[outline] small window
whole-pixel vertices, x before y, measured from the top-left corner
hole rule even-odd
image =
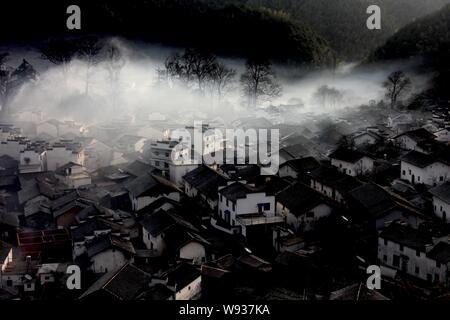
[[[384,239],[384,245],[387,246],[388,244],[388,240],[386,239]]]
[[[236,210],[235,207],[235,203],[233,203],[232,206],[232,210],[235,211]]]
[[[406,171],[404,169],[402,172],[402,175],[406,175]]]
[[[167,168],[169,168],[169,164],[168,163],[164,163],[164,167]]]
[[[409,168],[409,175],[411,175],[411,170]]]
[[[415,273],[418,274],[420,273],[420,270],[418,266],[416,266],[415,269]]]
[[[386,262],[387,262],[387,255],[384,255],[383,257],[383,261]]]
[[[439,179],[441,182],[444,181],[444,177],[442,176],[441,175]]]
[[[416,250],[416,256],[419,257],[420,257],[420,251],[418,250]]]
[[[397,255],[393,255],[393,266],[398,267],[399,267],[400,263],[400,257]]]
[[[404,247],[401,243],[399,246],[400,251],[402,251],[403,253]]]

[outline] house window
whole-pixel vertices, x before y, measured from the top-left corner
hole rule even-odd
[[[169,167],[169,164],[168,163],[164,163],[164,167],[167,168]]]
[[[399,267],[400,263],[400,257],[397,255],[393,255],[393,266],[398,267]]]
[[[416,250],[416,256],[419,257],[420,257],[420,251],[418,250]]]
[[[406,171],[404,169],[402,172],[402,175],[406,175]]]
[[[411,175],[411,170],[409,168],[408,172],[409,170],[409,175]]]
[[[383,257],[383,261],[386,262],[387,262],[387,255],[384,255]]]
[[[441,175],[439,179],[441,182],[444,181],[444,177],[442,176]]]
[[[223,202],[223,197],[224,196],[220,195],[220,201]]]
[[[400,244],[399,247],[400,251],[402,251],[403,253],[404,247],[404,246]]]
[[[155,161],[155,166],[160,166],[160,162],[159,161]]]
[[[384,239],[384,245],[387,246],[388,244],[388,240],[386,239]]]
[[[13,283],[12,280],[7,280],[7,286],[10,287],[11,287]]]
[[[165,156],[168,157],[169,157],[170,154],[169,153],[165,153]]]
[[[418,266],[416,266],[415,269],[415,273],[418,274],[420,273],[420,270]]]
[[[229,205],[229,200],[227,198],[226,203],[227,208]]]
[[[349,169],[348,173],[351,174],[351,170]]]
[[[235,207],[235,203],[233,203],[232,206],[232,210],[235,211],[236,210]]]

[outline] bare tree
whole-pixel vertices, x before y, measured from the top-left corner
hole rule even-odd
[[[256,107],[259,102],[264,100],[268,101],[275,97],[281,96],[281,86],[277,83],[275,74],[269,61],[260,59],[251,59],[246,62],[246,71],[241,76],[240,80],[242,87],[243,94],[247,99],[249,107]]]
[[[5,65],[6,59],[8,54],[0,54],[0,103],[1,109],[3,114],[8,114],[9,108],[9,102],[11,98],[20,88],[24,84],[30,81],[33,81],[37,79],[37,73],[34,68],[27,60],[23,59],[22,63],[15,69]]]
[[[102,43],[98,38],[93,36],[89,36],[82,39],[80,41],[77,48],[77,53],[80,58],[85,61],[86,65],[85,93],[88,96],[90,80],[92,73],[92,68],[100,62],[101,58],[100,53],[103,47]]]
[[[49,61],[54,64],[62,67],[64,79],[66,79],[68,70],[70,63],[75,56],[77,52],[77,48],[73,42],[59,39],[53,39],[44,46],[41,50],[41,57]]]
[[[112,40],[105,47],[105,57],[106,67],[110,84],[111,91],[112,105],[114,110],[116,110],[117,104],[117,97],[119,80],[121,71],[125,65],[126,61],[123,54],[121,49],[117,43]]]
[[[316,101],[317,101],[324,107],[329,107],[336,108],[337,105],[342,102],[343,96],[341,92],[337,89],[333,87],[329,87],[328,85],[324,85],[320,87],[319,87],[317,91],[314,93],[314,97]]]
[[[222,63],[215,63],[212,70],[210,75],[213,86],[216,91],[219,102],[221,101],[224,94],[229,90],[231,85],[233,82],[237,72],[233,69],[227,67]]]
[[[390,101],[391,108],[394,108],[397,104],[399,97],[407,92],[411,89],[412,84],[410,79],[406,76],[404,72],[400,71],[395,71],[389,75],[387,79],[383,84],[383,86],[386,90],[386,96]]]

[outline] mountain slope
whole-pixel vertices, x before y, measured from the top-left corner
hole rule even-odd
[[[369,58],[369,62],[380,62],[389,60],[406,59],[413,57],[420,57],[422,62],[419,71],[423,72],[434,73],[433,85],[432,89],[427,93],[440,104],[448,104],[450,100],[450,93],[448,89],[448,84],[450,81],[450,63],[449,59],[450,55],[450,5],[447,5],[439,11],[414,22],[401,29],[384,44],[372,53]]]
[[[269,10],[236,5],[222,6],[218,7],[193,0],[131,0],[116,3],[103,0],[78,0],[82,15],[82,31],[71,31],[66,29],[66,17],[65,10],[72,1],[62,0],[56,5],[48,3],[31,4],[27,11],[21,10],[21,4],[8,3],[10,15],[0,20],[0,28],[15,30],[14,34],[4,33],[0,35],[0,40],[12,40],[49,37],[58,35],[65,36],[84,34],[122,35],[127,37],[181,47],[202,47],[215,53],[243,57],[254,55],[263,56],[277,61],[321,65],[330,63],[333,57],[332,53],[325,41],[303,24],[293,23],[288,17]]]
[[[290,15],[294,21],[307,25],[328,41],[330,45],[339,55],[343,60],[358,60],[363,58],[386,40],[400,28],[418,18],[440,9],[444,5],[450,3],[450,0],[322,0],[201,0],[218,6],[222,3],[241,3],[253,8],[265,7],[282,11]],[[374,4],[379,5],[382,12],[382,30],[368,30],[365,25],[368,15],[366,11],[368,6]]]

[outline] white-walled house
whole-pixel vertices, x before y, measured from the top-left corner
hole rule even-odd
[[[413,184],[424,184],[432,186],[438,185],[450,180],[450,166],[448,160],[441,157],[437,157],[433,155],[426,154],[416,151],[411,151],[401,159],[401,178],[408,181]]]
[[[401,148],[407,150],[415,150],[421,152],[426,152],[426,150],[422,148],[424,144],[435,140],[435,136],[430,132],[423,128],[417,129],[405,132],[393,138],[394,142]]]
[[[239,182],[231,182],[228,186],[219,188],[219,197],[217,218],[211,218],[211,224],[220,230],[233,234],[240,234],[245,237],[247,228],[258,225],[267,225],[280,223],[284,221],[283,217],[276,215],[275,208],[275,196],[267,194],[265,191],[259,190],[247,184]]]
[[[445,128],[437,131],[433,133],[435,136],[436,141],[447,143],[450,143],[450,126],[449,128]]]
[[[166,197],[176,201],[180,201],[180,190],[173,185],[168,181],[160,177],[155,176],[146,172],[143,176],[138,177],[125,185],[125,188],[128,192],[132,204],[132,208],[135,212],[141,210],[161,197]]]
[[[91,184],[91,178],[84,167],[76,163],[70,162],[56,169],[55,172],[56,177],[67,185],[73,188],[77,188]]]
[[[2,140],[0,143],[0,155],[7,155],[18,161],[20,161],[20,156],[21,152],[27,148],[27,141],[23,138],[11,138],[3,142]]]
[[[314,228],[314,224],[322,218],[329,216],[332,212],[333,208],[330,204],[331,201],[327,199],[322,195],[316,191],[300,183],[296,183],[295,185],[290,186],[276,195],[276,208],[277,214],[286,218],[286,224],[296,232],[303,231],[310,231]]]
[[[39,172],[46,171],[46,150],[43,148],[37,146],[37,147],[28,148],[24,150],[20,153],[20,162],[19,167],[20,173],[26,173]]]
[[[382,137],[375,133],[376,132],[368,131],[358,133],[354,134],[351,138],[352,144],[356,147],[358,147],[366,145],[372,145],[382,140]]]
[[[118,236],[108,234],[106,235],[96,236],[92,239],[86,241],[84,246],[86,247],[86,253],[90,263],[89,269],[96,273],[105,273],[116,270],[129,262],[132,262],[135,254],[135,251],[133,246],[129,239]]]
[[[163,276],[165,277],[167,286],[174,288],[175,292],[175,300],[193,300],[198,298],[201,292],[201,272],[195,267],[186,263],[181,264],[176,266],[171,270],[170,270]]]
[[[310,172],[310,187],[315,190],[324,195],[340,203],[344,203],[346,194],[352,190],[362,185],[362,183],[358,180],[353,177],[349,176],[338,171],[333,167],[328,167],[322,166]]]
[[[306,158],[301,158],[288,160],[281,165],[277,174],[281,177],[291,177],[296,179],[305,175],[316,169],[320,166],[319,162],[313,157],[304,157]]]
[[[339,148],[328,156],[331,160],[331,164],[337,168],[341,172],[350,176],[355,176],[369,174],[373,171],[374,167],[374,160],[373,158],[358,151],[350,149]]]
[[[433,209],[436,216],[446,222],[450,224],[450,181],[440,185],[429,190],[433,197]]]
[[[188,197],[193,198],[197,197],[201,199],[202,203],[214,211],[217,207],[218,203],[218,192],[219,186],[227,186],[227,178],[221,174],[214,170],[206,166],[201,166],[183,176],[185,188],[185,192]]]
[[[138,152],[142,153],[145,143],[147,139],[143,137],[131,135],[123,135],[115,142],[115,146],[117,150],[123,153],[131,153]]]
[[[392,223],[389,227],[385,228],[380,234],[378,240],[378,257],[380,262],[387,267],[404,272],[414,277],[433,283],[438,283],[449,286],[450,249],[450,245],[447,241],[433,242],[432,238],[425,235],[414,228],[396,223]]]
[[[54,171],[58,168],[70,162],[77,163],[84,166],[84,149],[80,143],[74,142],[71,140],[61,140],[60,142],[56,142],[47,148],[46,152],[47,170],[50,171]]]
[[[188,260],[192,263],[196,264],[200,264],[206,260],[206,246],[210,244],[200,236],[198,229],[182,218],[172,213],[167,212],[163,210],[159,210],[144,217],[140,223],[142,227],[142,240],[146,247],[154,252],[155,255],[161,255],[166,254],[177,259]]]

